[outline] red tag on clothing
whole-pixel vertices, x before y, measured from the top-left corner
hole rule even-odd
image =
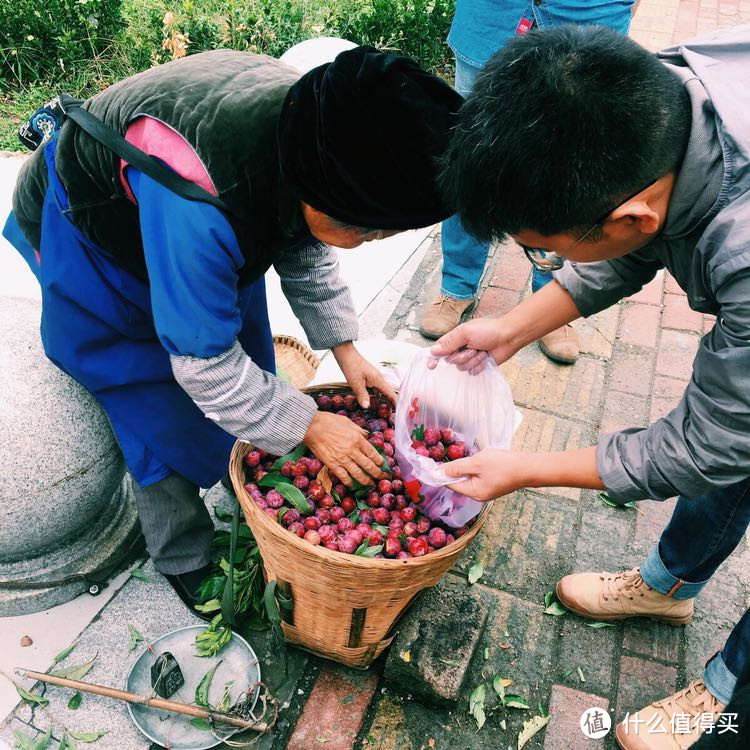
[[[516,34],[525,34],[530,30],[533,25],[533,21],[525,18],[521,18],[517,26]]]

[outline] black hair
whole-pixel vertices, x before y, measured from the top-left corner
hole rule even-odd
[[[632,40],[605,27],[568,25],[533,31],[513,39],[487,63],[459,114],[459,122],[442,162],[440,179],[447,203],[456,208],[466,229],[484,242],[529,228],[545,235],[584,230],[625,197],[677,168],[685,151],[690,128],[690,103],[680,79],[653,55]]]

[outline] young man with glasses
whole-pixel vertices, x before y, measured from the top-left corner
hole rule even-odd
[[[630,40],[605,29],[568,26],[526,34],[491,59],[463,109],[442,173],[444,188],[468,230],[486,240],[512,235],[535,265],[554,270],[554,281],[501,318],[470,321],[443,337],[433,350],[470,369],[489,351],[499,363],[550,330],[603,309],[634,293],[666,267],[685,291],[691,309],[718,316],[716,324],[702,340],[684,396],[675,410],[649,426],[603,435],[595,447],[540,454],[488,450],[449,465],[449,474],[470,477],[454,489],[484,501],[522,487],[569,486],[606,490],[614,502],[681,497],[658,544],[638,567],[615,573],[579,573],[564,577],[557,585],[558,598],[575,613],[603,622],[644,615],[673,625],[690,623],[695,597],[744,536],[750,521],[750,85],[750,27],[729,28],[653,55]],[[735,627],[721,652],[709,660],[704,675],[668,699],[650,705],[616,728],[616,739],[625,750],[681,750],[692,745],[728,703],[750,654],[750,610]],[[673,719],[686,713],[691,718],[687,729]],[[664,727],[665,733],[647,731],[654,723]]]
[[[487,60],[514,36],[536,28],[542,29],[567,23],[604,25],[624,34],[628,33],[631,17],[637,5],[636,0],[517,0],[502,2],[495,0],[458,0],[448,42],[456,57],[455,89],[463,96],[468,95]],[[423,312],[419,331],[428,338],[439,338],[459,324],[463,315],[474,307],[491,243],[476,238],[466,231],[458,216],[454,215],[442,223],[442,270],[440,291]],[[564,364],[574,364],[579,352],[579,344],[575,329],[567,323],[538,340],[542,352],[552,360]],[[531,281],[532,293],[540,290],[553,279],[541,264],[533,269]]]

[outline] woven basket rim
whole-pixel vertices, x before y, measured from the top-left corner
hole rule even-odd
[[[414,568],[433,565],[438,561],[466,547],[483,526],[495,500],[487,501],[470,529],[451,544],[429,553],[421,557],[401,559],[374,559],[327,549],[320,545],[313,545],[291,533],[256,506],[244,488],[244,482],[237,487],[235,482],[243,468],[243,458],[252,448],[252,444],[238,440],[233,447],[230,459],[230,475],[237,496],[249,522],[250,518],[269,532],[281,543],[291,544],[301,553],[309,553],[329,562],[343,564],[364,570],[393,570],[398,564]],[[323,384],[318,384],[301,389],[305,393],[312,395],[323,390],[352,390],[348,383],[334,382]]]

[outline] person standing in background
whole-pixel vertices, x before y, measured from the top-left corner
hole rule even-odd
[[[466,98],[478,75],[488,59],[516,34],[523,34],[535,27],[543,28],[569,23],[607,26],[626,35],[638,0],[470,0],[457,0],[456,10],[447,41],[456,57],[455,90]],[[437,297],[425,308],[419,330],[427,338],[436,339],[454,328],[474,305],[489,251],[489,243],[477,241],[465,229],[455,214],[442,223],[442,245],[443,261],[441,287]],[[574,363],[580,350],[575,329],[570,325],[565,325],[540,339],[540,349],[552,360],[567,364]],[[532,292],[536,292],[553,279],[552,275],[534,269],[532,275]]]

